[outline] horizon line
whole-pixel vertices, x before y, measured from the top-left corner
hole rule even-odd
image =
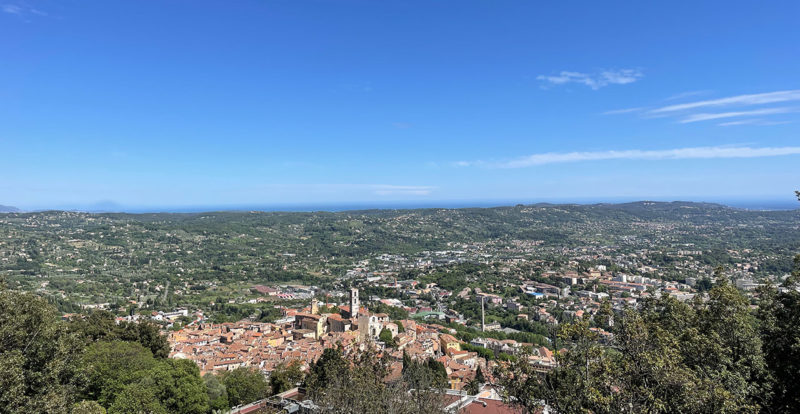
[[[336,202],[261,203],[241,203],[220,205],[208,204],[165,206],[145,205],[141,206],[121,205],[110,208],[99,206],[64,206],[23,208],[6,205],[18,211],[4,213],[76,212],[98,214],[108,213],[135,214],[146,214],[169,213],[178,214],[224,212],[338,212],[371,210],[453,209],[511,207],[519,205],[531,206],[539,204],[556,205],[617,205],[648,202],[659,203],[676,203],[713,204],[736,209],[771,211],[800,209],[800,205],[794,196],[785,198],[775,196],[757,197],[711,197],[702,199],[694,197],[633,197],[621,196],[604,198],[586,197],[560,197],[518,200],[487,199],[483,200],[434,200],[430,201],[414,200]]]

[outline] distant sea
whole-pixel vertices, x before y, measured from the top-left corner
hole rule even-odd
[[[601,199],[550,199],[528,200],[492,200],[422,201],[414,201],[333,203],[264,204],[202,205],[194,206],[158,206],[132,207],[117,205],[58,208],[62,210],[96,212],[157,213],[158,212],[175,213],[191,213],[215,211],[258,211],[273,212],[277,211],[296,212],[304,212],[323,211],[334,212],[354,210],[389,209],[452,208],[483,208],[541,203],[560,204],[574,204],[625,203],[639,201],[682,201],[715,203],[737,208],[752,210],[794,210],[800,208],[800,203],[794,198],[781,199],[707,199],[703,200],[687,198],[663,199],[645,199],[623,198]]]

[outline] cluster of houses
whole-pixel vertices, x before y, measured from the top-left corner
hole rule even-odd
[[[212,324],[201,322],[170,333],[171,357],[189,359],[197,363],[202,373],[230,370],[240,367],[252,367],[268,375],[280,365],[297,360],[305,370],[318,359],[326,348],[341,348],[347,353],[371,348],[390,355],[390,376],[401,376],[403,355],[420,360],[435,359],[445,365],[451,390],[459,390],[474,377],[479,366],[487,373],[492,372],[494,362],[486,360],[475,351],[464,349],[465,344],[440,326],[423,323],[413,320],[391,320],[387,314],[370,312],[360,305],[357,289],[350,291],[349,305],[340,305],[340,313],[322,313],[330,308],[312,299],[310,306],[300,309],[283,309],[284,317],[274,323],[243,321],[235,323]],[[556,365],[553,353],[546,348],[535,348],[530,344],[519,343],[513,340],[496,340],[487,338],[473,341],[467,348],[481,347],[508,354],[520,354],[525,346],[532,350],[531,361],[546,370]],[[391,337],[391,344],[384,343]]]

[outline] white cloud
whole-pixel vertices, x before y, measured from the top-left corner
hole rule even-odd
[[[504,162],[492,163],[481,161],[466,162],[462,161],[455,165],[462,166],[486,166],[492,168],[522,168],[550,164],[589,161],[612,160],[670,160],[693,159],[746,158],[768,157],[790,155],[800,155],[800,147],[766,147],[756,148],[744,146],[733,147],[729,146],[716,146],[712,147],[694,147],[659,150],[620,150],[560,153],[551,152],[535,154]]]
[[[718,113],[701,113],[689,115],[678,122],[682,123],[689,123],[710,120],[739,117],[753,116],[777,114],[781,114],[793,112],[797,112],[797,108],[780,107],[778,108],[770,108],[757,110],[741,111]]]
[[[16,5],[10,4],[5,4],[1,6],[0,5],[0,10],[1,10],[5,13],[18,15],[22,14],[24,10],[20,7]]]
[[[35,8],[29,7],[23,5],[11,4],[0,4],[0,9],[3,13],[12,14],[20,17],[25,18],[31,14],[44,17],[49,15],[43,11],[39,10]]]
[[[590,74],[578,72],[562,71],[557,75],[538,75],[537,79],[553,85],[559,85],[569,83],[578,83],[588,86],[594,90],[612,84],[628,84],[636,81],[643,77],[643,73],[637,69],[622,69],[620,70],[605,70],[598,73]]]
[[[643,110],[643,108],[639,107],[635,107],[637,108],[629,108],[613,110],[603,112],[603,115],[615,115],[639,112]]]
[[[722,126],[726,126],[749,125],[766,126],[781,125],[791,123],[791,121],[769,121],[762,119],[757,118],[753,119],[748,119],[736,121],[724,122],[717,125]]]
[[[649,111],[655,114],[667,113],[692,109],[733,105],[755,105],[782,102],[795,101],[800,100],[800,90],[787,90],[765,93],[741,95],[731,97],[680,104],[666,106]]]

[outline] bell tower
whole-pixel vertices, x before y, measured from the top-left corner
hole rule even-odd
[[[351,318],[358,318],[360,304],[359,299],[359,292],[357,288],[350,288],[350,302]]]

